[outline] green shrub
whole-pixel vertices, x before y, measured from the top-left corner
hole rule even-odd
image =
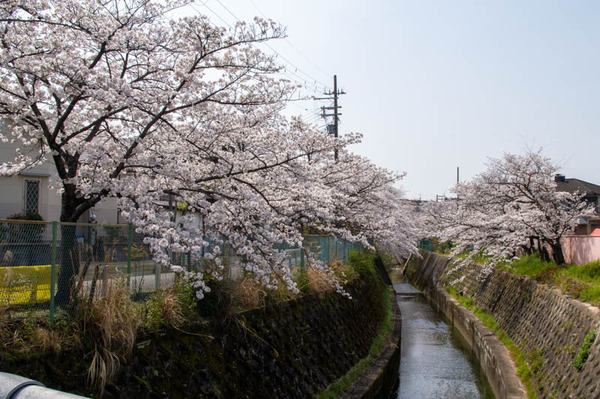
[[[573,277],[590,281],[593,280],[600,280],[600,261],[597,261],[578,266],[572,266],[565,271],[566,274]]]
[[[233,292],[234,292],[236,283],[234,281],[227,279],[218,280],[211,276],[206,276],[205,284],[210,288],[210,292],[206,292],[203,299],[198,302],[197,308],[201,317],[222,319],[230,315],[234,304]]]
[[[374,262],[376,255],[375,251],[369,250],[352,250],[349,255],[348,262],[352,268],[364,278],[373,278],[376,274],[374,267]]]
[[[197,302],[193,288],[188,281],[181,278],[176,278],[173,286],[167,289],[157,291],[145,303],[145,310],[144,326],[147,331],[156,332],[168,326],[177,328],[194,320],[197,313],[196,306]]]
[[[42,221],[44,220],[42,216],[39,213],[35,212],[29,212],[25,213],[21,213],[15,214],[7,217],[7,219],[12,220],[21,220],[38,221]]]

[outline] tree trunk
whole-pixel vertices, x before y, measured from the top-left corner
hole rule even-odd
[[[551,260],[552,260],[548,251],[546,247],[544,246],[542,246],[541,255],[540,253],[542,261],[547,262],[551,262]]]
[[[72,304],[72,289],[75,277],[79,271],[79,262],[78,245],[76,235],[76,226],[60,224],[60,244],[59,273],[57,291],[54,302],[58,305]],[[74,192],[70,195],[66,193],[73,190],[67,190],[62,194],[61,205],[61,222],[76,222],[75,215],[77,211],[77,200]]]
[[[61,225],[60,257],[59,266],[60,264],[57,292],[55,298],[55,303],[59,305],[65,305],[71,302],[71,289],[74,281],[74,277],[78,274],[79,268],[79,262],[77,250],[76,226],[68,225]]]
[[[534,252],[535,248],[535,241],[534,237],[529,237],[529,244],[530,245],[526,246],[526,253],[527,255],[531,255]]]
[[[555,242],[551,244],[551,249],[552,247],[554,261],[557,265],[561,265],[565,263],[564,253],[563,252],[562,246],[559,242]]]

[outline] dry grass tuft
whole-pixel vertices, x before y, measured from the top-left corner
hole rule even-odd
[[[319,270],[308,267],[307,271],[308,283],[311,291],[318,294],[322,293],[326,293],[335,291],[335,288],[329,282],[331,279],[327,274]]]
[[[147,321],[152,329],[157,329],[165,325],[171,326],[175,328],[179,328],[185,323],[186,319],[183,313],[181,302],[177,292],[172,288],[157,291],[147,304],[147,312],[146,317],[151,320]]]
[[[88,370],[88,377],[91,385],[98,387],[100,390],[100,396],[102,396],[105,385],[117,371],[120,365],[119,355],[105,348],[99,348],[96,345],[92,361]]]
[[[236,287],[233,293],[233,295],[239,306],[245,309],[251,309],[264,306],[267,294],[262,284],[247,274]]]
[[[84,294],[79,297],[79,320],[84,334],[94,341],[94,348],[92,361],[88,371],[89,382],[99,389],[101,396],[107,382],[113,377],[120,365],[120,360],[130,355],[132,351],[140,324],[141,317],[135,305],[131,300],[129,290],[125,283],[124,279],[119,280],[107,279],[102,282],[101,290],[92,297]]]
[[[53,330],[43,327],[38,327],[34,329],[32,338],[34,346],[40,349],[44,353],[52,353],[57,355],[61,352],[62,346],[62,337],[57,331]]]

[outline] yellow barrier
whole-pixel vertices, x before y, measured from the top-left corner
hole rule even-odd
[[[51,265],[40,265],[38,266],[26,266],[4,267],[0,268],[0,306],[42,303],[50,301]],[[56,265],[56,272],[58,275],[58,265]]]

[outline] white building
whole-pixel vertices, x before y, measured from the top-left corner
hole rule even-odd
[[[61,196],[58,190],[60,186],[55,168],[51,159],[47,157],[45,161],[34,167],[11,177],[0,176],[0,219],[5,219],[10,216],[21,213],[35,212],[39,214],[47,221],[59,221],[61,210]],[[103,224],[112,224],[120,222],[115,199],[110,198],[103,201],[93,209],[97,222]],[[0,163],[14,160],[17,148],[15,144],[0,142]],[[40,154],[39,148],[34,145],[29,149],[25,149],[24,153],[35,156]],[[10,128],[10,123],[0,119],[0,134]],[[89,222],[91,213],[87,212],[80,218],[80,222]]]

